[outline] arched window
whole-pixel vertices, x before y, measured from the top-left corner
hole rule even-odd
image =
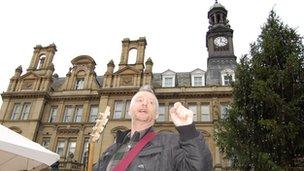
[[[129,50],[128,59],[128,64],[135,64],[136,63],[137,55],[137,49],[131,49]]]
[[[85,74],[85,72],[83,71],[79,71],[77,74],[74,87],[75,90],[79,90],[84,89],[84,84],[85,78],[84,80]]]
[[[41,69],[43,67],[46,57],[45,53],[44,55],[43,53],[39,58],[39,64],[38,69]]]
[[[221,23],[221,18],[220,14],[218,14],[216,15],[217,21],[217,23]]]

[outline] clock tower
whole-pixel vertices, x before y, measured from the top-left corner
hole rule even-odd
[[[216,1],[214,5],[210,9],[208,13],[209,24],[208,31],[206,35],[206,44],[208,52],[207,72],[206,81],[206,85],[229,85],[230,81],[234,79],[234,72],[236,65],[236,56],[234,55],[233,42],[232,37],[233,39],[233,31],[230,27],[229,22],[227,18],[227,11],[224,6]]]

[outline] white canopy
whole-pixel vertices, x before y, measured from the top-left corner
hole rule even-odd
[[[36,170],[44,168],[49,166],[59,160],[60,156],[57,154],[43,147],[39,144],[34,142],[19,134],[0,124],[0,171],[5,171],[28,170]]]

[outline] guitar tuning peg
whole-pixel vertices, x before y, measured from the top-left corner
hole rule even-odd
[[[96,124],[94,125],[99,125],[101,123],[101,119],[97,119],[96,122]]]
[[[92,138],[93,142],[95,142],[99,139],[100,135],[99,133],[95,133]]]
[[[102,128],[98,129],[99,134],[100,133],[104,130],[103,126]]]
[[[103,113],[100,112],[98,115],[98,119],[102,119]]]
[[[94,131],[98,130],[97,129],[97,127],[95,126],[91,129]]]

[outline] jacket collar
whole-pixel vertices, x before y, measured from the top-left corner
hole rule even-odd
[[[130,129],[126,131],[122,131],[118,130],[116,134],[117,139],[116,137],[116,143],[121,143],[119,144],[123,143],[123,142],[125,138],[128,134],[128,132],[129,134],[131,130]],[[148,129],[145,134],[147,134],[149,132],[154,131],[153,127],[152,127],[148,128]]]

